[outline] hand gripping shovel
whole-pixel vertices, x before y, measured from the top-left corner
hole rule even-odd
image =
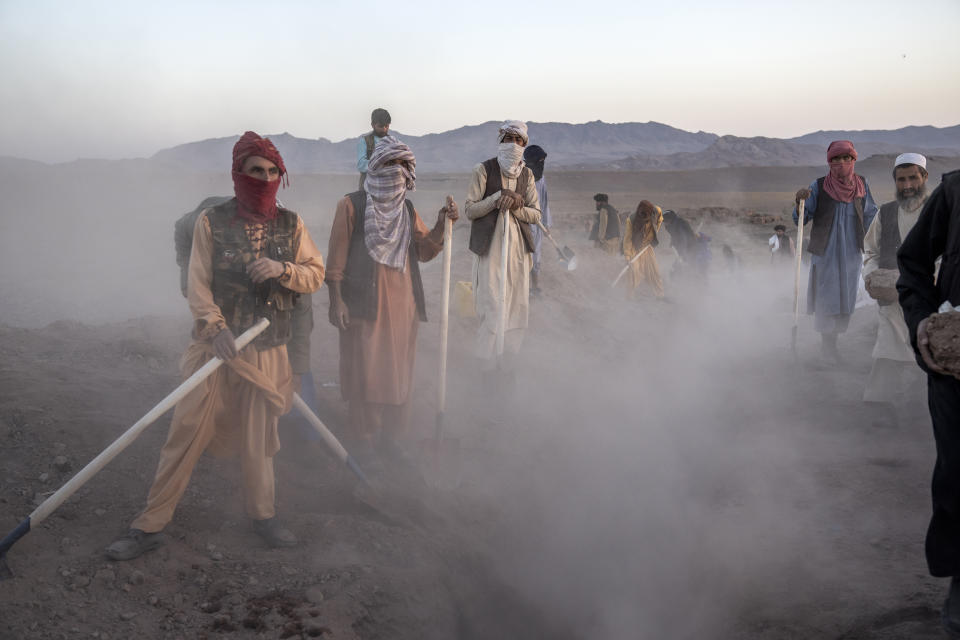
[[[576,257],[572,249],[565,245],[561,248],[547,229],[542,223],[538,221],[537,224],[554,246],[558,253],[561,265],[568,271],[572,271],[576,269],[577,263]]]
[[[802,262],[802,253],[805,201],[801,200],[798,205],[798,227],[796,247],[796,261],[795,280],[794,303],[794,319],[791,336],[791,348],[795,360],[798,360],[797,343],[799,316],[800,285]]]
[[[223,364],[223,360],[217,357],[213,357],[91,461],[63,486],[45,500],[25,519],[0,541],[0,580],[11,578],[12,574],[6,562],[6,553],[18,540],[39,524],[103,468],[108,463],[126,448],[149,426],[158,419]],[[246,346],[269,325],[269,320],[263,318],[234,341],[238,352]]]

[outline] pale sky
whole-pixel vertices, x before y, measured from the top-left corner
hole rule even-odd
[[[183,2],[0,0],[0,154],[53,162],[85,157],[106,158],[144,157],[179,143],[238,134],[245,130],[340,140],[369,130],[369,112],[379,105],[390,110],[395,130],[418,136],[491,120],[644,122],[652,120],[687,130],[750,136],[790,137],[821,129],[890,129],[910,125],[960,125],[960,0],[893,0],[772,2],[768,0],[553,1],[455,3],[409,0],[402,2],[363,1]]]

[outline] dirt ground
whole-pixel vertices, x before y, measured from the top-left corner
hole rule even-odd
[[[765,244],[773,226],[743,222],[750,206],[728,199],[741,215],[729,220],[706,219],[702,230],[712,237],[713,267],[706,281],[676,273],[668,235],[656,250],[669,301],[631,297],[609,285],[623,263],[593,249],[572,224],[558,226],[558,239],[578,253],[578,270],[565,272],[546,246],[540,298],[534,300],[515,394],[494,402],[483,396],[471,351],[476,319],[452,316],[446,432],[461,445],[440,462],[419,458],[429,488],[395,501],[385,514],[355,496],[350,479],[294,419],[284,419],[277,462],[278,512],[301,541],[292,549],[265,549],[244,517],[237,470],[231,461],[201,460],[160,550],[126,563],[109,563],[101,553],[143,505],[170,417],[162,419],[7,554],[15,578],[0,582],[0,638],[465,638],[738,638],[753,640],[937,638],[945,583],[928,577],[922,553],[934,450],[921,382],[894,413],[861,403],[876,330],[876,308],[860,307],[840,342],[843,365],[823,363],[809,317],[801,316],[796,360],[791,351],[793,275],[770,265]],[[138,219],[150,243],[163,244],[163,282],[173,289],[164,313],[133,313],[103,292],[99,307],[86,296],[70,297],[71,270],[59,264],[4,274],[5,300],[15,276],[40,293],[6,315],[0,333],[0,527],[4,534],[176,386],[190,322],[177,297],[172,240]],[[416,454],[435,420],[440,259],[423,268],[430,321],[420,326],[416,387],[406,447]],[[327,322],[326,292],[314,299],[313,371],[332,428],[343,411],[337,392],[337,335]],[[445,192],[463,193],[463,178],[426,178],[418,186],[417,203],[430,224]],[[471,280],[466,225],[457,226],[453,281]],[[572,196],[557,186],[557,212],[572,216],[599,186],[585,185]],[[310,224],[324,253],[329,220],[318,216]],[[740,265],[729,269],[719,251],[726,243],[738,253]],[[676,195],[674,208],[708,206]],[[424,512],[406,511],[407,499],[426,506]],[[172,232],[173,213],[156,225]],[[54,322],[25,323],[32,313]],[[197,180],[194,190],[218,188]],[[95,269],[83,264],[74,279]]]

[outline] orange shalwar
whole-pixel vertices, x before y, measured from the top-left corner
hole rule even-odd
[[[623,241],[624,258],[629,262],[638,252],[649,246],[645,253],[630,265],[629,295],[633,295],[641,285],[645,283],[656,297],[660,298],[664,296],[663,280],[660,274],[652,243],[663,221],[662,212],[658,206],[656,219],[651,223],[645,223],[646,228],[639,246],[634,248],[633,239],[633,226],[635,216],[630,216],[627,221]]]
[[[145,509],[130,526],[150,533],[162,530],[169,522],[187,486],[194,467],[205,450],[216,456],[240,456],[246,514],[257,521],[275,515],[273,457],[280,447],[277,431],[277,418],[290,409],[292,398],[292,375],[285,344],[260,351],[250,345],[208,377],[177,404]],[[211,340],[227,325],[220,309],[214,302],[212,288],[213,241],[208,217],[202,213],[195,226],[188,278],[188,302],[195,321],[194,338],[181,360],[181,373],[186,378],[200,368],[213,355]],[[324,274],[323,259],[299,218],[294,235],[294,260],[288,263],[288,273],[278,281],[285,287],[298,293],[311,293],[322,285]]]
[[[388,423],[393,431],[403,428],[406,418],[405,412],[411,391],[419,321],[413,292],[410,263],[402,270],[375,263],[378,296],[375,321],[351,317],[348,328],[340,331],[340,381],[342,397],[349,403],[351,437],[370,441]],[[329,242],[327,279],[331,282],[342,281],[357,217],[350,197],[345,197],[338,202]],[[441,251],[443,246],[443,227],[441,222],[430,231],[415,210],[411,241],[414,245],[420,262],[429,261]]]

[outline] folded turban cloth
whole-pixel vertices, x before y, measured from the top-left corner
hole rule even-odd
[[[824,181],[824,190],[835,200],[839,202],[851,202],[856,198],[865,197],[865,185],[863,180],[854,173],[857,154],[852,142],[847,140],[839,140],[833,142],[828,146],[827,157],[830,164],[830,170]],[[834,159],[845,154],[851,155],[854,161],[833,163]]]
[[[232,174],[235,195],[240,205],[237,212],[240,217],[254,223],[262,223],[276,218],[279,214],[276,195],[282,180],[284,186],[290,184],[282,157],[271,141],[247,130],[234,146]],[[266,181],[242,173],[242,168],[245,161],[252,156],[262,157],[276,165],[280,172],[281,180]]]
[[[598,193],[592,198],[597,202],[608,202],[608,195],[603,193]]]
[[[498,142],[503,142],[505,134],[510,133],[517,135],[519,135],[522,139],[525,146],[529,141],[527,125],[523,122],[518,120],[508,120],[503,123],[499,129]]]
[[[245,160],[252,156],[260,156],[274,163],[280,170],[281,176],[286,176],[287,172],[281,155],[269,138],[264,138],[252,131],[246,131],[235,144],[233,150],[233,165],[232,169],[234,173],[239,173]]]

